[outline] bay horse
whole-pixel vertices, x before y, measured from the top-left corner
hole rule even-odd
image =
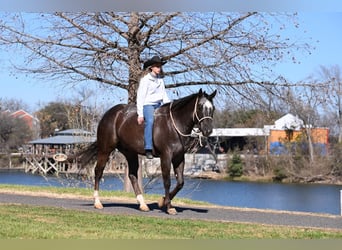
[[[157,203],[160,208],[166,207],[167,214],[177,214],[176,209],[171,205],[171,201],[182,188],[184,184],[183,171],[184,173],[184,155],[188,148],[191,140],[191,132],[196,125],[204,137],[208,137],[211,133],[213,128],[213,115],[215,108],[213,104],[213,99],[216,94],[216,90],[210,95],[200,89],[198,93],[193,94],[163,105],[156,110],[154,115],[153,140],[153,150],[152,154],[156,157],[160,157],[162,177],[165,191],[165,196]],[[111,153],[114,149],[118,149],[126,158],[128,165],[128,174],[139,205],[139,209],[143,211],[149,211],[149,207],[145,203],[143,196],[138,184],[137,174],[139,165],[138,156],[145,154],[144,145],[144,125],[137,124],[137,114],[136,105],[132,104],[118,104],[107,111],[99,122],[97,132],[97,140],[81,153],[81,164],[83,165],[97,154],[97,162],[95,167],[94,200],[94,208],[103,209],[99,196],[99,183],[105,167]],[[170,177],[171,165],[173,168],[177,183],[175,187],[170,193],[171,182]]]

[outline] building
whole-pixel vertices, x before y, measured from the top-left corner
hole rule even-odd
[[[76,149],[83,144],[87,144],[95,141],[96,137],[90,132],[84,130],[78,129],[69,129],[67,130],[59,131],[55,132],[54,136],[49,137],[41,139],[33,140],[28,143],[34,147],[31,147],[31,152],[36,154],[40,154],[44,153],[46,155],[52,154],[61,153],[69,155],[73,154]]]
[[[262,128],[218,128],[214,129],[210,137],[220,138],[220,141],[231,141],[225,144],[233,145],[233,147],[237,146],[241,151],[246,143],[246,138],[262,137],[264,140],[265,145],[261,145],[262,151],[268,154],[282,154],[286,152],[286,146],[288,143],[293,144],[303,142],[302,138],[304,138],[305,129],[304,122],[296,116],[291,114],[287,114],[275,121],[274,125],[266,125]],[[310,127],[311,137],[315,148],[323,155],[327,153],[328,147],[329,128]],[[231,146],[227,149],[235,149]],[[255,151],[260,152],[260,149]],[[305,143],[301,145],[305,146]]]
[[[55,132],[55,135],[50,137],[31,141],[28,143],[29,149],[25,153],[25,161],[26,159],[25,168],[26,172],[40,172],[44,174],[66,172],[73,168],[77,165],[76,153],[79,148],[96,141],[96,136],[93,134],[87,131],[79,129],[71,129],[67,130]]]
[[[27,112],[21,109],[10,114],[11,117],[19,118],[23,120],[28,126],[31,130],[35,129],[39,124],[39,120]]]
[[[310,131],[313,145],[316,150],[319,154],[323,155],[327,154],[328,150],[329,138],[329,128],[313,127],[310,125],[305,126],[303,121],[296,116],[291,114],[287,114],[276,121],[273,126],[268,126],[269,130],[268,141],[268,152],[271,154],[275,154],[277,155],[287,153],[290,147],[299,146],[303,149],[307,148],[307,143],[305,143],[305,130],[308,129]]]
[[[33,139],[34,138],[38,138],[40,134],[40,124],[38,119],[24,110],[22,109],[21,109],[14,112],[10,112],[9,110],[4,111],[5,114],[6,112],[9,116],[14,118],[23,120],[27,125],[32,132]]]

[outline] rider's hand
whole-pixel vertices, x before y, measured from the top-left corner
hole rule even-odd
[[[138,117],[137,120],[138,124],[140,125],[144,123],[144,117]]]

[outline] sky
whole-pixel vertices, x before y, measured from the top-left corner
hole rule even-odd
[[[342,34],[341,30],[342,18],[342,12],[298,12],[299,23],[302,27],[301,30],[306,30],[305,36],[312,37],[313,44],[315,48],[310,56],[298,54],[297,58],[301,64],[285,63],[281,63],[273,70],[293,82],[300,81],[313,74],[318,71],[320,65],[328,67],[335,65],[339,65],[342,70]],[[57,82],[42,82],[29,76],[17,75],[11,75],[7,69],[2,67],[0,70],[0,98],[11,98],[20,100],[28,105],[31,112],[39,109],[49,102],[74,98],[77,98],[77,91],[63,87]],[[93,96],[94,100],[100,105],[115,104],[119,102],[127,102],[127,98],[124,93],[118,93],[117,89],[101,88]],[[295,39],[299,34],[293,34]]]
[[[301,56],[299,53],[298,58],[301,64],[286,63],[282,63],[275,69],[284,76],[292,82],[300,81],[313,74],[318,71],[321,65],[328,67],[335,65],[339,65],[342,70],[342,31],[340,33],[342,21],[342,12],[298,12],[299,16],[300,24],[307,33],[307,36],[312,37],[312,44],[315,48],[310,55]]]

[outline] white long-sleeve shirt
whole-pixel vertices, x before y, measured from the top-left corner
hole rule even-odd
[[[166,92],[164,82],[162,78],[159,78],[155,77],[150,73],[144,76],[140,81],[137,93],[137,112],[139,117],[143,117],[143,106],[146,105],[151,105],[156,104],[160,102],[164,104],[170,102],[170,100]]]

